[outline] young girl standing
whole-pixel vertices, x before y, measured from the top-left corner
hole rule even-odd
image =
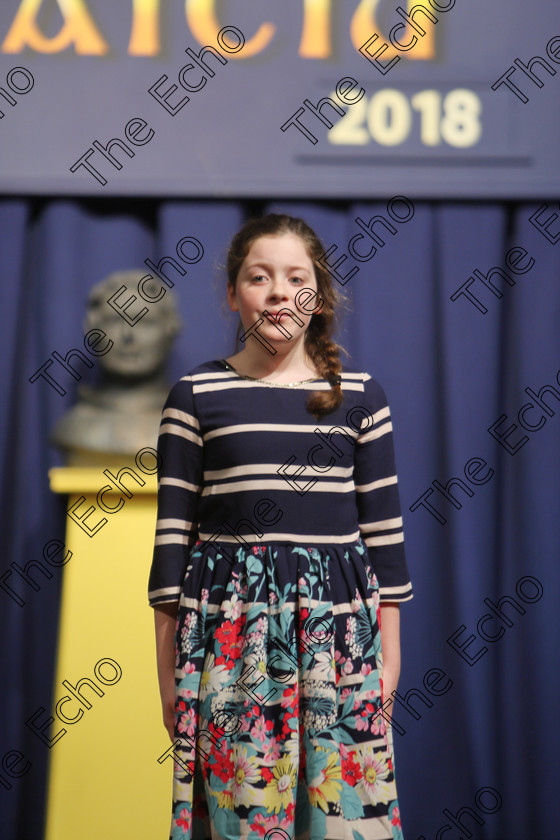
[[[161,459],[155,544],[148,598],[155,609],[157,660],[164,724],[174,744],[174,796],[171,835],[172,840],[257,840],[374,840],[402,838],[394,773],[392,743],[385,726],[400,670],[399,603],[413,597],[405,557],[389,408],[382,388],[369,374],[344,368],[332,337],[337,294],[319,258],[325,253],[316,235],[302,219],[273,214],[247,223],[233,238],[227,260],[229,307],[239,313],[245,336],[243,350],[231,357],[198,365],[172,388],[163,411],[158,446]]]

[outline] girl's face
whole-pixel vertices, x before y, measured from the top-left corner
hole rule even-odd
[[[262,318],[263,322],[257,329],[260,335],[276,347],[303,338],[319,299],[307,292],[298,299],[299,309],[295,297],[302,288],[317,292],[317,283],[313,265],[302,239],[294,234],[287,233],[282,235],[262,236],[254,241],[238,273],[235,292],[228,282],[227,289],[230,310],[239,312],[243,326],[246,332]],[[289,333],[290,339],[261,313],[266,310],[272,315],[283,309],[290,309],[304,324],[300,326],[289,314],[282,315],[278,323]]]

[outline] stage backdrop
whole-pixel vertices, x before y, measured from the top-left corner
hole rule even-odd
[[[405,840],[466,837],[475,840],[558,840],[557,768],[560,749],[556,669],[558,646],[560,447],[560,248],[530,221],[540,204],[417,202],[414,215],[343,288],[352,303],[338,338],[353,356],[347,363],[368,371],[384,385],[392,410],[407,554],[416,597],[402,606],[403,666],[399,692],[410,708],[394,704],[396,767]],[[226,243],[247,214],[280,209],[306,217],[325,241],[343,246],[355,229],[354,218],[386,213],[386,203],[279,202],[248,206],[238,202],[8,199],[0,202],[0,227],[3,237],[0,283],[5,299],[0,315],[0,358],[6,367],[0,428],[2,556],[0,602],[2,673],[0,749],[0,839],[40,840],[47,759],[64,748],[37,735],[64,689],[53,677],[58,588],[65,569],[48,565],[42,550],[49,541],[65,537],[65,504],[48,489],[47,470],[60,460],[48,441],[49,430],[73,402],[78,383],[53,357],[83,346],[82,317],[90,287],[109,273],[176,255],[176,243],[187,235],[199,239],[205,256],[182,277],[173,275],[184,329],[171,356],[171,382],[199,363],[232,354],[236,320],[223,318],[224,276],[214,279]],[[122,679],[76,724],[84,734],[102,712],[137,739],[149,724],[167,746],[162,724],[139,719],[136,708],[123,703],[119,690],[133,678],[124,661]],[[103,819],[103,798],[96,809],[84,815],[69,840],[122,840]],[[120,787],[123,809],[151,811],[155,803],[134,797],[135,766]],[[66,391],[63,396],[43,378],[29,379],[51,358],[49,371]],[[71,682],[91,676],[95,661],[86,656],[78,669],[65,675]],[[97,622],[83,622],[83,637],[97,639]],[[136,582],[148,580],[148,565],[138,562]],[[85,382],[98,372],[75,362]],[[87,785],[89,756],[85,753],[79,772]],[[456,291],[470,279],[472,300]],[[97,658],[119,656],[119,652],[101,647]],[[75,726],[67,726],[66,741],[77,738]],[[459,814],[470,835],[451,821]],[[134,840],[165,840],[149,835],[134,834]],[[511,285],[492,269],[501,269],[515,282]],[[35,587],[17,572],[38,563],[27,568]],[[78,551],[69,564],[85,563]]]
[[[560,192],[560,172],[555,140],[560,130],[560,11],[556,0],[527,1],[493,0],[365,0],[341,3],[328,0],[217,2],[208,0],[162,3],[157,0],[3,0],[0,9],[0,186],[4,192],[109,195],[348,197],[372,198],[399,194],[414,197],[553,197]]]

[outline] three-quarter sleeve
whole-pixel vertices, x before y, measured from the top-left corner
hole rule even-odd
[[[203,443],[194,401],[191,376],[185,376],[173,387],[163,408],[158,439],[158,453],[160,457],[158,475],[157,520],[153,556],[148,585],[148,599],[151,606],[179,600],[191,547],[197,539],[197,505],[203,482]]]
[[[379,582],[381,602],[397,602],[409,600],[413,597],[405,556],[403,527],[395,462],[392,427],[390,411],[383,388],[369,374],[364,373],[363,419],[355,450],[354,473],[359,529],[368,550],[369,560]]]

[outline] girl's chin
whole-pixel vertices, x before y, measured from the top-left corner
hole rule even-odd
[[[266,336],[267,340],[274,344],[282,344],[293,341],[301,336],[301,331],[298,327],[297,335],[294,331],[294,324],[288,316],[281,316],[280,321],[282,329],[277,326],[266,319],[257,327],[254,327],[258,320],[254,321],[250,326],[246,327],[243,324],[243,334],[248,333],[258,339],[258,335]],[[288,332],[290,336],[284,334],[284,330]],[[250,337],[248,334],[245,340]]]

